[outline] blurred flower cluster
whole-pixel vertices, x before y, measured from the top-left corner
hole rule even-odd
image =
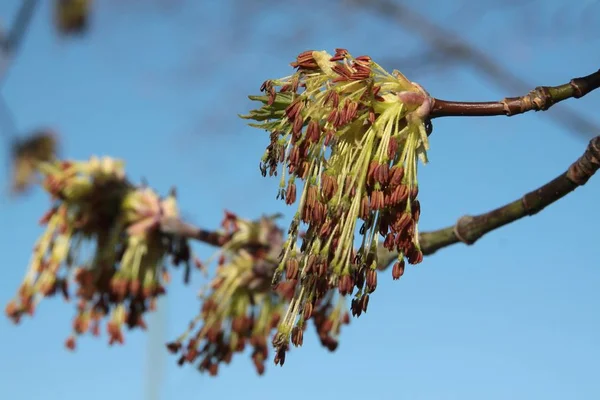
[[[92,0],[55,0],[54,8],[55,22],[57,30],[62,34],[65,35],[81,34],[86,32],[88,27],[90,16]]]
[[[70,287],[75,285],[76,313],[73,323],[73,334],[67,339],[66,346],[74,349],[76,336],[89,332],[99,335],[101,321],[108,318],[107,329],[111,343],[123,343],[122,327],[146,327],[143,318],[145,312],[154,307],[157,296],[165,293],[164,285],[168,280],[168,274],[163,264],[169,255],[174,263],[190,262],[190,251],[185,239],[164,235],[159,231],[162,218],[176,217],[178,212],[174,193],[162,199],[148,187],[135,187],[126,180],[122,162],[113,159],[93,157],[87,162],[53,160],[36,164],[43,178],[43,187],[51,197],[53,205],[40,221],[46,228],[34,247],[29,268],[15,298],[6,306],[6,313],[16,323],[26,314],[32,315],[42,299],[60,293],[68,300],[72,295]]]
[[[24,193],[35,181],[38,172],[37,165],[41,162],[48,162],[52,160],[56,157],[57,149],[57,136],[54,132],[47,130],[38,130],[22,139],[18,139],[13,143],[11,151],[12,184],[11,191],[16,194]]]
[[[187,329],[178,339],[166,345],[169,350],[180,355],[178,364],[196,363],[198,370],[216,376],[221,363],[228,364],[235,353],[243,352],[247,347],[251,347],[251,357],[257,372],[263,375],[269,351],[269,342],[280,321],[283,313],[294,295],[295,281],[281,282],[272,289],[271,282],[283,241],[282,231],[274,224],[275,217],[264,217],[257,221],[244,220],[227,211],[222,224],[224,233],[229,239],[215,255],[218,260],[215,277],[200,293],[202,301],[200,312]],[[343,301],[334,306],[332,302],[336,295],[322,301],[315,310],[315,325],[322,343],[332,351],[337,347],[337,338],[342,322],[349,322],[349,315],[341,310]],[[305,327],[295,329],[293,339],[296,344],[302,343]],[[277,353],[276,358],[285,357]],[[308,314],[312,311],[305,309]]]
[[[399,257],[392,270],[393,279],[397,279],[403,274],[405,262],[415,264],[422,261],[423,255],[419,247],[417,223],[421,212],[418,199],[417,159],[427,163],[428,136],[431,126],[428,118],[431,106],[431,98],[418,84],[412,83],[398,72],[388,73],[368,56],[353,57],[344,49],[337,49],[333,56],[323,51],[305,51],[291,64],[297,71],[291,76],[264,82],[261,88],[265,95],[249,97],[262,103],[261,107],[241,117],[257,121],[249,125],[270,131],[270,142],[260,164],[262,176],[281,174],[278,196],[291,206],[299,197],[298,210],[293,219],[273,279],[274,285],[283,278],[293,286],[294,293],[286,312],[280,322],[274,344],[277,350],[276,362],[282,363],[290,340],[297,346],[302,342],[296,338],[318,304],[337,290],[340,296],[352,295],[352,313],[357,316],[366,311],[370,293],[376,289],[378,264],[377,251],[380,240],[386,249],[399,251]],[[306,233],[300,234],[300,224],[307,224]]]

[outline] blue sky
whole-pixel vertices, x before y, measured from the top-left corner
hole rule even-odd
[[[181,285],[176,271],[163,311],[149,320],[153,334],[127,333],[125,346],[108,348],[105,339],[82,339],[75,354],[66,352],[62,344],[70,331],[73,308],[58,299],[43,302],[35,317],[16,326],[0,317],[0,397],[13,400],[59,399],[145,399],[200,398],[289,399],[313,398],[440,399],[599,399],[600,335],[600,267],[596,221],[600,179],[596,178],[533,218],[526,218],[487,235],[472,247],[457,245],[440,251],[393,283],[390,270],[380,276],[377,292],[370,298],[369,313],[351,321],[335,354],[328,353],[308,330],[303,348],[293,349],[282,369],[269,363],[265,377],[256,376],[249,357],[239,357],[215,379],[198,374],[194,368],[179,368],[161,345],[184,329],[199,307],[196,292],[202,281],[197,275],[189,288]],[[61,133],[64,156],[83,160],[94,154],[125,158],[129,175],[135,182],[144,177],[162,194],[176,184],[183,213],[201,227],[216,227],[225,208],[252,219],[266,212],[283,212],[289,218],[293,210],[275,199],[278,180],[260,177],[257,165],[269,138],[235,117],[251,107],[246,95],[256,93],[263,80],[288,75],[294,55],[307,49],[348,48],[353,55],[370,54],[375,60],[406,56],[423,47],[423,42],[389,21],[335,2],[292,1],[285,5],[274,3],[249,20],[242,3],[177,1],[179,7],[165,7],[161,1],[143,2],[99,1],[92,31],[83,39],[61,40],[52,31],[49,2],[42,5],[2,90],[22,133],[46,125]],[[512,200],[563,172],[584,150],[591,136],[575,135],[553,124],[542,112],[509,118],[435,120],[428,165],[420,169],[421,231],[453,224],[460,215],[483,212]],[[485,50],[534,86],[559,84],[599,69],[600,32],[577,22],[600,10],[598,1],[582,1],[573,12],[557,1],[535,2],[507,13],[500,6],[482,16],[469,8],[435,1],[420,2],[421,10]],[[45,194],[37,190],[19,201],[0,199],[0,248],[3,255],[0,303],[8,303],[22,279],[33,244],[41,230],[35,223],[49,204]],[[435,97],[458,100],[490,100],[519,94],[486,82],[473,68],[461,67],[408,76],[422,84]],[[567,103],[599,124],[600,91]],[[19,2],[11,1],[0,4],[4,27]],[[195,251],[204,259],[212,253],[211,248],[197,244]],[[402,71],[402,65],[385,65]]]

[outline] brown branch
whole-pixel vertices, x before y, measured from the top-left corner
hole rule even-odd
[[[195,240],[214,246],[219,247],[226,243],[229,238],[228,235],[214,231],[209,231],[196,227],[177,218],[170,217],[168,218],[163,218],[160,222],[160,226],[161,232],[167,235],[173,235]]]
[[[442,248],[461,242],[470,245],[474,244],[477,240],[487,233],[524,217],[534,215],[546,207],[571,192],[579,186],[584,185],[588,180],[600,167],[600,135],[590,141],[585,153],[562,174],[534,191],[528,193],[521,198],[487,213],[475,216],[462,216],[455,225],[435,231],[422,233],[419,238],[423,255],[430,255]],[[397,258],[397,253],[393,253],[383,249],[379,255],[381,261],[382,269],[390,265]]]
[[[530,111],[545,111],[555,104],[564,100],[571,98],[579,98],[600,87],[600,69],[592,74],[582,77],[572,79],[569,83],[553,87],[547,86],[541,86],[536,88],[526,95],[520,97],[506,98],[500,101],[484,102],[463,102],[434,99],[430,116],[433,118],[455,116],[496,116],[501,115],[512,116]]]

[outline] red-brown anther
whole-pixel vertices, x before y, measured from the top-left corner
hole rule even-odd
[[[311,120],[308,124],[306,131],[306,138],[309,143],[315,143],[319,141],[320,139],[321,133],[321,129],[319,123],[315,120]]]
[[[338,92],[334,90],[329,90],[325,96],[323,100],[323,105],[328,105],[328,103],[331,103],[331,105],[335,110],[338,107],[340,98]]]
[[[221,331],[220,326],[211,326],[207,331],[206,336],[207,340],[214,343],[218,341],[219,335]]]
[[[324,239],[328,238],[331,233],[332,229],[333,222],[331,219],[327,219],[324,224],[320,227],[318,236]]]
[[[244,351],[245,347],[246,341],[245,337],[240,337],[236,345],[235,350],[236,352],[240,352]]]
[[[246,325],[245,322],[246,322],[244,316],[239,315],[233,318],[231,326],[232,331],[241,335],[245,332]]]
[[[297,174],[297,176],[304,180],[306,179],[309,173],[310,165],[308,161],[302,161],[298,167]]]
[[[139,281],[140,280],[135,279],[129,282],[129,291],[132,297],[136,297],[140,291],[141,285]]]
[[[394,263],[392,270],[392,274],[393,280],[397,280],[404,274],[405,264],[404,259],[402,259]]]
[[[351,301],[351,311],[353,316],[358,317],[362,314],[362,306],[360,300],[361,299],[353,298]]]
[[[316,272],[318,276],[323,277],[326,275],[328,267],[328,264],[326,259],[320,259],[317,264],[317,270]]]
[[[385,238],[384,241],[383,246],[390,251],[392,251],[395,245],[395,235],[392,233],[388,233]]]
[[[354,284],[354,283],[351,276],[349,275],[343,275],[339,278],[338,285],[338,289],[341,295],[344,295],[351,294],[353,290]]]
[[[417,248],[413,245],[409,250],[407,254],[407,258],[409,263],[413,265],[421,263],[423,259],[423,254],[420,249]]]
[[[175,341],[177,342],[171,342],[166,344],[166,346],[169,352],[173,354],[174,354],[180,351],[181,347],[182,347],[181,342]]]
[[[415,200],[411,202],[411,211],[412,217],[416,224],[417,223],[418,223],[420,216],[421,209],[419,200]]]
[[[341,112],[336,108],[334,108],[329,114],[327,118],[327,121],[337,127],[337,125],[336,121],[339,121],[339,115],[337,115]]]
[[[344,64],[338,63],[331,67],[333,71],[339,75],[339,76],[334,79],[333,78],[333,82],[338,82],[342,81],[349,80],[352,75],[353,71],[350,70],[349,67]]]
[[[411,201],[416,200],[419,191],[418,186],[415,185],[410,187],[410,196]]]
[[[314,207],[312,211],[312,222],[318,225],[322,225],[325,219],[326,215],[326,205],[320,202],[317,202]]]
[[[389,178],[389,167],[387,163],[382,163],[384,164],[380,164],[376,170],[376,175],[375,177],[376,181],[383,185],[387,185]]]
[[[358,108],[358,103],[347,99],[340,113],[340,122],[339,120],[340,126],[345,125],[349,123],[356,117]]]
[[[387,155],[390,160],[394,159],[397,153],[398,149],[398,143],[397,139],[392,137],[390,139],[388,143]]]
[[[260,91],[263,92],[267,91],[269,89],[267,88],[273,87],[273,84],[271,80],[265,80],[260,87]]]
[[[296,146],[292,146],[289,153],[288,158],[288,166],[292,167],[292,166],[296,167],[299,163],[300,159],[300,152],[298,147]]]
[[[276,355],[274,359],[275,366],[276,365],[280,364],[279,365],[283,366],[285,361],[286,352],[285,347],[283,347],[278,349],[277,350]]]
[[[40,218],[39,223],[41,225],[46,225],[54,214],[57,212],[58,208],[59,207],[53,207],[53,208],[49,210]]]
[[[408,187],[405,185],[398,185],[394,190],[394,191],[391,196],[391,202],[396,205],[401,203],[407,200],[408,196]]]
[[[301,346],[302,346],[303,342],[303,329],[297,326],[296,326],[292,329],[291,339],[292,345],[293,343],[296,347]]]
[[[401,212],[396,215],[396,218],[392,225],[393,230],[400,233],[404,231],[409,225],[412,221],[412,215],[407,212]]]
[[[208,366],[209,375],[212,376],[216,376],[218,373],[218,364],[216,363],[211,363],[209,367]]]
[[[81,315],[79,315],[74,318],[73,323],[73,327],[74,331],[78,334],[82,334],[86,332],[89,328],[89,318],[86,318]]]
[[[372,210],[379,210],[384,208],[385,207],[384,196],[383,192],[379,190],[374,190],[371,195],[371,197],[370,202]]]
[[[345,312],[342,317],[341,322],[346,325],[348,325],[350,322],[350,316],[348,312]]]
[[[299,116],[301,116],[301,112],[304,106],[304,102],[300,100],[296,100],[287,107],[285,111],[287,117],[292,121],[293,121]]]
[[[255,359],[254,361],[254,365],[256,370],[259,375],[263,375],[265,371],[264,361],[259,361]]]
[[[225,364],[229,364],[231,361],[233,356],[233,352],[231,351],[227,351],[223,356],[222,360]]]
[[[367,220],[369,216],[371,211],[371,207],[370,205],[368,196],[364,195],[361,201],[359,212],[359,218],[364,219],[362,220]]]
[[[317,186],[313,185],[312,185],[308,188],[307,192],[306,203],[305,202],[306,207],[313,208],[317,202],[318,201],[318,197]]]
[[[374,111],[372,110],[370,110],[368,116],[368,120],[372,125],[376,120],[376,115]]]
[[[308,301],[310,302],[306,302],[303,309],[303,317],[304,321],[306,321],[310,319],[312,315],[313,310],[313,306],[312,302]]]
[[[325,172],[323,172],[321,176],[322,181],[321,182],[321,188],[322,194],[326,201],[331,200],[337,191],[338,187],[337,180]]]
[[[286,279],[289,280],[297,279],[299,267],[298,261],[294,258],[291,258],[287,260],[286,265]]]
[[[293,141],[296,142],[302,137],[301,134],[302,129],[304,122],[304,120],[300,117],[298,117],[294,119],[292,130],[293,137]]]
[[[329,318],[322,323],[321,328],[321,332],[325,333],[326,334],[328,333],[332,330],[333,326],[333,320]]]
[[[69,336],[66,341],[64,346],[70,350],[74,350],[76,346],[76,341],[74,336]]]
[[[369,268],[366,273],[366,285],[369,292],[370,293],[374,292],[377,286],[377,272],[375,269]]]
[[[376,160],[372,160],[369,165],[367,172],[367,182],[369,185],[373,185],[376,181],[376,172],[379,166],[379,164]]]
[[[336,51],[334,56],[330,58],[330,61],[338,61],[342,60],[347,56],[348,52],[346,49],[343,49],[339,48],[334,50]]]
[[[303,69],[307,69],[312,70],[319,69],[319,67],[315,60],[313,56],[313,50],[309,50],[301,53],[297,56],[297,61],[290,64],[293,68]]]
[[[403,166],[399,165],[394,165],[390,170],[390,178],[389,182],[390,186],[396,187],[400,185],[401,185],[403,177],[404,177],[404,170]]]
[[[360,300],[360,304],[362,308],[362,311],[366,313],[367,311],[369,300],[369,295],[367,294],[365,295],[363,295]]]

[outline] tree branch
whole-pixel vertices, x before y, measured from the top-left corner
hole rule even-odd
[[[160,222],[160,228],[162,233],[169,235],[173,235],[195,240],[214,246],[219,247],[226,243],[229,238],[229,235],[223,234],[216,231],[210,231],[199,228],[185,222],[177,218],[171,217],[163,218]]]
[[[500,101],[484,102],[463,102],[434,99],[430,116],[434,118],[454,116],[496,116],[501,115],[512,116],[530,111],[545,111],[555,104],[564,100],[571,98],[579,98],[600,87],[600,70],[589,75],[573,79],[568,83],[554,87],[546,86],[537,87],[526,95],[520,97],[506,98]]]
[[[419,238],[423,255],[430,255],[442,248],[461,242],[470,245],[474,244],[477,240],[487,233],[524,217],[534,215],[546,207],[571,192],[579,186],[584,185],[588,180],[600,167],[600,135],[590,141],[585,153],[562,174],[539,188],[526,194],[521,198],[487,213],[475,216],[462,216],[455,225],[435,231],[422,233]],[[397,254],[384,249],[379,253],[382,269],[388,266],[396,259]]]

